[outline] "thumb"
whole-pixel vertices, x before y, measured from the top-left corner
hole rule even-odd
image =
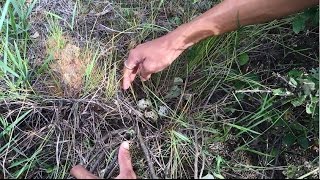
[[[115,178],[118,179],[136,179],[136,175],[134,171],[133,170],[132,162],[131,161],[131,157],[129,149],[129,143],[127,140],[120,145],[118,156],[118,161],[120,170],[120,174]]]
[[[78,166],[73,167],[70,172],[70,174],[76,178],[77,179],[98,179],[100,178],[94,175],[88,171],[82,166],[80,165],[76,165]]]

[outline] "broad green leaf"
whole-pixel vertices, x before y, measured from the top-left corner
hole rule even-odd
[[[297,87],[298,83],[297,82],[294,78],[290,77],[289,84],[295,87]]]
[[[314,103],[308,103],[306,106],[306,113],[311,114],[313,114],[315,109],[315,107]]]
[[[291,104],[295,107],[301,106],[305,101],[307,96],[308,95],[303,95],[299,97],[292,100],[291,99]]]
[[[285,172],[284,170],[284,173],[287,177],[287,179],[294,179],[294,178],[296,175],[298,171],[298,167],[293,165],[289,165],[286,170]]]
[[[292,144],[296,141],[296,137],[291,133],[288,133],[288,134],[284,136],[283,141],[283,143],[287,145],[288,146],[294,145]]]
[[[182,85],[183,83],[183,79],[179,77],[175,77],[174,80],[174,85]]]
[[[316,79],[319,80],[319,66],[318,68],[310,70],[311,76]]]
[[[276,148],[272,148],[271,153],[271,155],[275,157],[280,154],[280,150]]]
[[[289,77],[297,78],[302,76],[303,72],[299,70],[295,69],[291,70],[288,72]]]
[[[242,66],[248,63],[249,59],[249,57],[247,53],[244,53],[240,55],[238,61],[239,59],[239,64]]]
[[[298,137],[297,141],[299,145],[305,149],[307,149],[309,147],[309,143],[308,139],[304,136],[299,136],[301,137]]]
[[[314,26],[319,26],[319,8],[317,8],[316,12],[311,18],[311,22],[312,22]]]
[[[319,9],[316,5],[316,7],[313,7],[308,9],[304,11],[303,15],[307,17],[311,20],[311,22],[314,26],[318,26],[319,22]]]
[[[303,83],[302,89],[303,88],[305,96],[306,95],[310,95],[313,90],[314,92],[315,88],[315,83],[307,79],[301,79],[303,80],[299,80]]]
[[[243,83],[242,81],[236,80],[238,81],[234,81],[233,84],[236,90],[239,90],[245,88],[246,84],[247,83]]]
[[[273,92],[273,95],[285,95],[285,90],[282,88],[277,88],[279,89],[275,89],[271,92]]]
[[[301,30],[302,32],[305,28],[305,24],[307,19],[303,16],[302,15],[298,15],[293,21],[292,26],[293,24],[293,30],[297,35]]]
[[[290,128],[295,130],[298,131],[304,131],[305,129],[305,127],[300,124],[301,123],[295,122],[290,124]]]
[[[182,92],[181,88],[180,88],[176,85],[175,85],[170,89],[169,93],[165,96],[166,99],[170,99],[175,98],[180,96]]]
[[[242,101],[245,96],[245,94],[243,93],[237,93],[235,94],[238,101]]]
[[[258,75],[254,73],[249,73],[247,74],[243,77],[248,78],[248,80],[255,81],[256,82],[260,82],[260,79]],[[252,86],[255,84],[253,82],[248,84],[250,84]]]
[[[310,95],[311,104],[312,103],[317,103],[319,101],[319,97],[314,96]]]

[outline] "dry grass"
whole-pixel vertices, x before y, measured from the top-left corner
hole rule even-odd
[[[64,0],[37,2],[29,18],[31,28],[28,32],[32,35],[38,33],[39,37],[30,39],[27,54],[33,76],[30,78],[31,86],[27,88],[19,88],[15,91],[9,90],[4,81],[0,81],[0,118],[4,132],[0,137],[0,173],[6,178],[70,178],[69,171],[72,166],[80,163],[95,174],[105,178],[111,175],[106,173],[113,162],[116,149],[123,140],[131,140],[134,169],[140,178],[151,178],[147,160],[141,148],[137,133],[139,128],[157,176],[161,178],[195,178],[195,169],[199,178],[209,173],[216,177],[243,178],[264,178],[285,177],[281,171],[288,171],[288,166],[303,167],[303,163],[277,157],[271,158],[267,155],[261,155],[247,151],[238,151],[237,148],[254,139],[253,134],[245,133],[241,136],[237,136],[238,131],[228,126],[245,116],[257,111],[265,98],[262,94],[248,96],[248,100],[242,103],[237,99],[232,84],[236,81],[252,82],[249,76],[236,74],[241,67],[232,70],[239,52],[250,52],[256,61],[246,67],[245,74],[252,72],[268,77],[259,83],[258,87],[268,91],[273,85],[274,77],[264,71],[268,67],[270,71],[283,72],[293,67],[287,64],[279,68],[272,56],[283,57],[272,52],[280,53],[286,49],[264,37],[278,38],[271,31],[283,26],[287,32],[286,21],[282,21],[248,28],[238,32],[230,33],[220,37],[208,39],[190,50],[179,59],[189,59],[188,63],[179,60],[167,70],[154,76],[150,82],[143,83],[137,80],[132,90],[124,93],[120,88],[122,63],[131,48],[140,43],[160,36],[173,29],[180,24],[188,21],[214,4],[207,0],[194,3],[190,1],[105,1],[99,0],[82,2]],[[154,123],[143,116],[144,112],[137,107],[136,103],[141,97],[152,101],[152,109],[157,110],[161,105],[169,107],[170,114]],[[269,150],[282,144],[275,137],[270,143],[264,139],[284,132],[276,128],[261,135],[264,144],[251,143],[252,149]],[[309,163],[309,167],[297,172],[301,175],[313,170],[318,161],[313,150],[296,155],[295,159],[303,158]],[[183,82],[179,96],[172,98],[165,98],[173,86],[175,77],[182,77]],[[317,62],[312,61],[318,54],[306,58],[312,68]],[[268,59],[269,66],[262,62],[262,58]],[[117,176],[117,168],[111,176]],[[277,47],[280,51],[270,51]],[[271,113],[277,112],[273,106]],[[264,56],[258,56],[268,51]],[[15,124],[10,129],[9,124]],[[297,146],[296,151],[302,151]],[[267,127],[272,125],[265,123]]]

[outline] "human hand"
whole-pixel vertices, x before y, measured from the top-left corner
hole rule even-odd
[[[114,179],[136,179],[136,175],[134,171],[133,172],[133,168],[131,160],[131,156],[129,150],[129,143],[127,140],[120,145],[118,156],[118,161],[120,170],[120,174]],[[76,178],[77,179],[101,179],[88,171],[82,166],[81,165],[77,165],[71,169],[70,174]]]
[[[125,62],[125,66],[123,72],[123,84],[122,86],[124,90],[128,89],[131,85],[135,78],[137,74],[140,74],[141,79],[144,81],[148,80],[152,74],[161,71],[170,65],[183,51],[183,46],[180,46],[174,33],[169,33],[169,34],[148,42],[139,45],[135,48],[130,51],[128,59]]]

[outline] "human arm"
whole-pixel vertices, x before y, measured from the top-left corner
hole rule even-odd
[[[318,4],[318,0],[225,0],[190,22],[182,25],[173,31],[164,36],[137,46],[137,47],[130,51],[124,70],[123,79],[123,89],[128,89],[138,73],[144,81],[150,78],[151,74],[161,71],[167,67],[186,49],[201,40],[207,37],[220,35],[234,30],[241,26],[266,22],[275,19],[298,12],[304,9]]]

